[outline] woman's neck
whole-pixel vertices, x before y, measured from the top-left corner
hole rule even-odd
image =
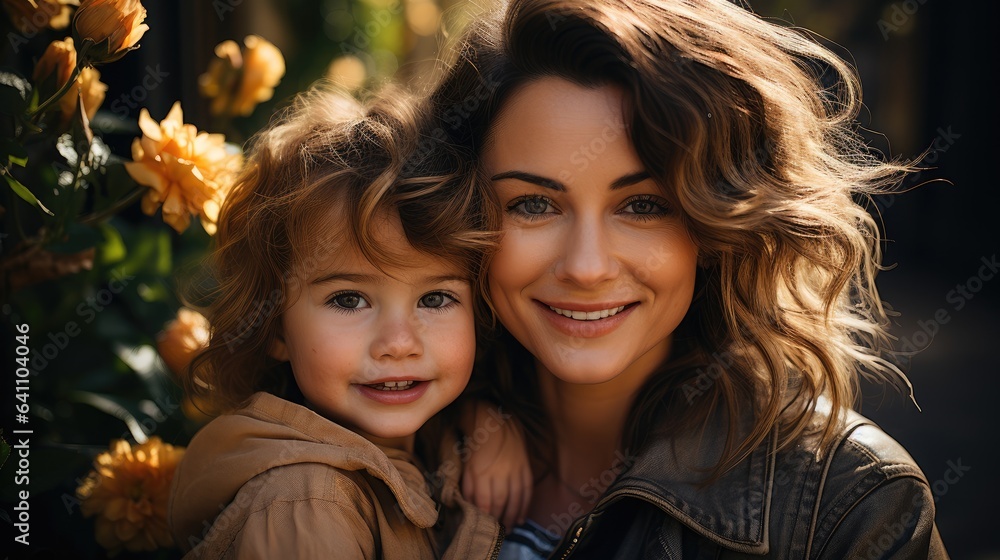
[[[615,467],[629,454],[631,450],[622,449],[624,428],[630,411],[638,393],[652,374],[668,356],[669,342],[648,352],[613,379],[598,384],[577,384],[565,382],[551,374],[541,363],[537,365],[542,402],[552,423],[556,455],[555,475],[567,484],[577,487]]]

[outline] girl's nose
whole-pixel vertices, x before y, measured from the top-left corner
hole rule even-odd
[[[371,356],[376,359],[399,359],[420,356],[423,351],[420,334],[421,325],[417,323],[408,315],[395,315],[382,321],[375,327],[379,329],[371,343]]]

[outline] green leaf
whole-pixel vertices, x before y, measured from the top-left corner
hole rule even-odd
[[[28,159],[28,153],[24,147],[18,143],[8,139],[4,139],[0,141],[0,159],[6,159],[12,164],[22,167],[26,166]]]
[[[38,208],[43,212],[51,216],[55,215],[39,201],[31,191],[10,174],[4,173],[4,176],[11,188],[18,196],[30,204]]]
[[[108,222],[103,222],[98,227],[104,236],[104,241],[99,250],[97,257],[102,265],[108,265],[120,262],[126,257],[127,251],[122,236],[115,227]]]
[[[146,417],[139,410],[138,402],[132,402],[120,396],[101,394],[84,391],[73,391],[69,396],[70,400],[92,406],[123,421],[134,439],[141,443],[146,441],[147,437],[137,417],[141,416]]]

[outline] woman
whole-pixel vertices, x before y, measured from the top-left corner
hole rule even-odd
[[[860,104],[860,86],[850,66],[797,31],[775,26],[724,0],[514,0],[510,5],[473,25],[460,42],[458,57],[430,97],[434,131],[467,150],[491,185],[493,220],[505,233],[487,274],[489,295],[502,327],[487,383],[498,400],[524,422],[536,476],[527,522],[512,530],[500,558],[947,558],[934,522],[934,504],[927,480],[906,452],[883,431],[850,410],[860,374],[906,382],[901,372],[887,360],[886,317],[873,281],[880,262],[878,227],[854,198],[884,192],[910,169],[869,155],[852,126]]]

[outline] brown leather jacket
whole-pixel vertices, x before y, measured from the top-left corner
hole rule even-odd
[[[177,544],[188,553],[185,558],[289,558],[416,560],[445,558],[459,560],[495,558],[502,535],[498,523],[461,498],[456,477],[460,468],[438,470],[453,476],[434,479],[439,503],[435,501],[423,473],[405,452],[380,447],[304,407],[267,393],[256,393],[244,408],[211,421],[193,438],[175,474],[168,509],[169,526]]]
[[[701,486],[694,467],[710,467],[719,455],[726,431],[721,420],[702,434],[688,434],[672,438],[661,436],[636,456],[624,458],[628,467],[606,490],[591,512],[573,521],[552,558],[560,560],[707,559],[729,560],[762,558],[815,560],[948,559],[934,520],[934,497],[926,478],[906,451],[872,422],[849,410],[839,425],[838,435],[831,447],[818,451],[815,436],[806,436],[792,446],[775,453],[775,434],[737,466],[710,486]],[[821,406],[815,421],[823,421],[830,410]]]

